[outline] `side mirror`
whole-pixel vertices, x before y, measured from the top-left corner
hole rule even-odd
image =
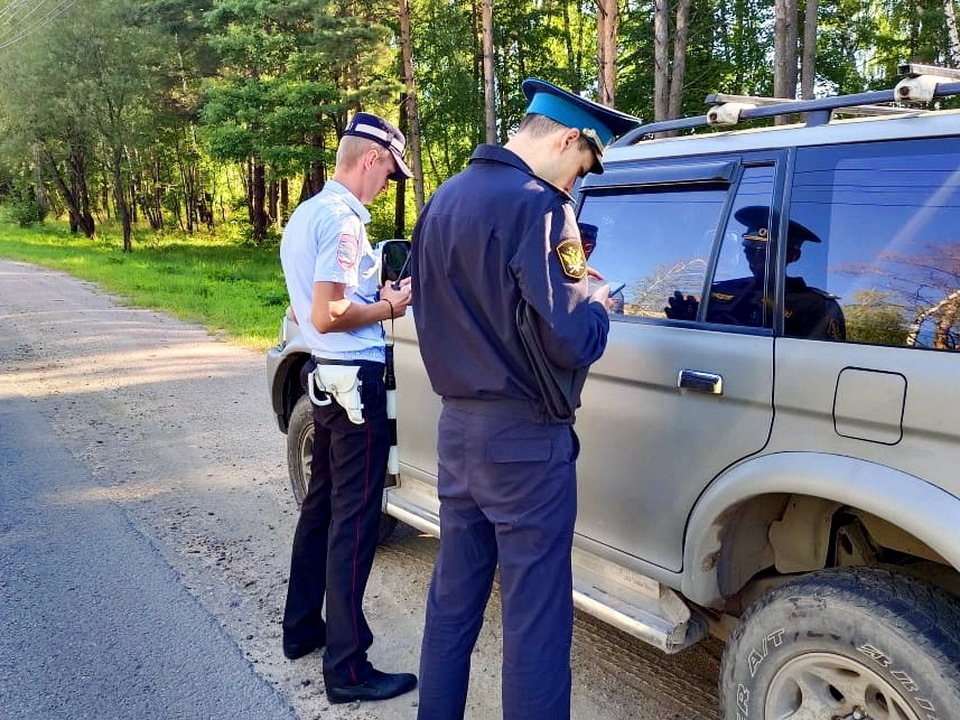
[[[380,251],[381,271],[381,285],[389,281],[396,283],[410,275],[410,241],[405,239],[392,239],[382,241],[375,246]]]

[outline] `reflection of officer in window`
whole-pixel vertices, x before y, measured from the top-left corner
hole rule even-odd
[[[585,257],[589,260],[590,256],[595,248],[598,234],[598,228],[596,225],[580,222],[578,222],[578,226],[581,236],[581,243]]]
[[[748,228],[743,236],[743,249],[752,274],[748,277],[717,282],[712,285],[706,321],[756,327],[763,324],[764,282],[769,236],[767,207],[751,206],[738,210],[733,217]],[[803,278],[788,276],[785,281],[784,331],[786,336],[839,340],[845,339],[845,325],[842,312],[834,297],[824,291],[807,285]],[[819,237],[800,223],[790,220],[788,228],[786,265],[800,259],[802,242],[821,242]],[[698,304],[695,298],[676,292],[668,301],[669,305],[664,309],[667,317],[674,319],[695,319]]]
[[[599,227],[595,225],[583,222],[577,222],[581,237],[581,243],[585,257],[588,261],[596,245]],[[622,314],[624,309],[624,299],[622,289],[609,296],[607,304],[608,312],[615,314]],[[588,267],[588,275],[592,274],[593,270]],[[604,282],[598,278],[597,283],[601,284]]]

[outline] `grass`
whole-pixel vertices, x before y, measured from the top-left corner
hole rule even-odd
[[[129,305],[165,311],[182,319],[205,326],[210,333],[224,334],[231,342],[254,349],[264,349],[274,343],[287,298],[276,246],[254,247],[232,239],[205,234],[137,232],[133,242],[133,253],[123,253],[120,232],[109,229],[99,230],[97,239],[91,240],[80,234],[71,234],[65,222],[53,221],[29,228],[21,228],[0,216],[0,257],[31,263],[66,272],[75,277],[94,282]]]

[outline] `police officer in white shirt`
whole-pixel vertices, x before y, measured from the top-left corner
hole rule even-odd
[[[408,281],[396,289],[389,284],[379,287],[379,265],[365,232],[370,216],[366,207],[387,187],[389,181],[413,177],[403,158],[405,137],[387,121],[368,113],[355,114],[339,143],[334,174],[319,193],[297,207],[285,228],[279,252],[291,303],[313,357],[304,374],[314,405],[315,437],[310,481],[294,537],[289,584],[283,622],[283,651],[292,660],[324,647],[323,672],[327,696],[331,703],[386,699],[408,692],[416,686],[416,675],[375,670],[366,655],[374,637],[363,614],[362,599],[376,548],[383,487],[390,444],[384,381],[384,333],[380,322],[404,315],[412,297]]]

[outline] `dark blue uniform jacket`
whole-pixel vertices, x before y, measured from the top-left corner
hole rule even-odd
[[[557,246],[572,239],[579,243],[579,232],[569,195],[534,175],[518,155],[498,146],[480,145],[465,170],[444,183],[427,204],[414,230],[412,249],[414,312],[421,353],[434,391],[446,398],[540,400],[540,393],[516,326],[516,313],[521,296],[533,307],[539,320],[542,343],[549,360],[562,369],[584,368],[597,359],[604,350],[610,320],[602,303],[587,301],[587,279],[562,262]]]

